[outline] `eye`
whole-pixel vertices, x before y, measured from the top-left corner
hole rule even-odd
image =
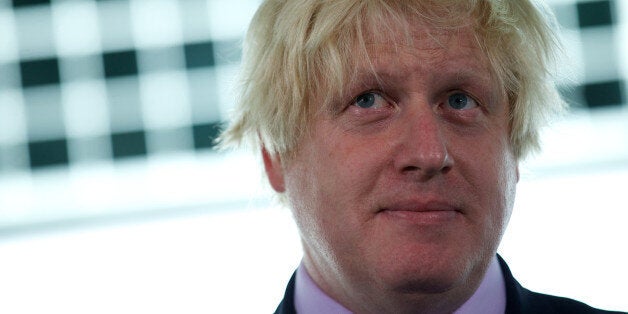
[[[478,106],[478,105],[474,99],[464,93],[460,92],[456,92],[449,95],[448,98],[448,105],[452,108],[458,110],[466,110],[474,108]]]
[[[365,109],[374,109],[381,108],[386,106],[387,102],[381,95],[375,92],[367,92],[360,95],[355,98],[354,103],[357,107]]]

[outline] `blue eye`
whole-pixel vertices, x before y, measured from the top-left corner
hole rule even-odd
[[[373,93],[366,93],[361,95],[356,98],[355,103],[358,107],[363,108],[370,108],[374,106],[375,102],[375,94]]]
[[[386,106],[386,100],[379,94],[375,92],[367,92],[360,95],[355,98],[354,103],[357,107],[361,108],[366,109],[380,108]]]
[[[464,93],[458,92],[450,95],[449,95],[448,99],[448,103],[451,108],[458,110],[469,109],[469,107],[473,107],[477,106],[477,105],[474,100]]]

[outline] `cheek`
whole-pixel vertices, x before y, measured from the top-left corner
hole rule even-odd
[[[335,225],[342,220],[343,211],[341,209],[346,201],[342,197],[352,194],[347,189],[351,187],[344,168],[340,166],[336,155],[326,147],[315,141],[310,141],[305,144],[285,170],[286,194],[295,218],[304,239],[308,240],[312,239],[317,242],[326,241],[335,231]]]
[[[287,197],[304,240],[322,252],[334,249],[351,249],[351,243],[357,239],[361,229],[374,213],[372,209],[374,189],[380,177],[384,162],[381,151],[373,151],[372,146],[352,139],[331,134],[327,134],[306,142],[285,171]]]
[[[476,194],[483,198],[480,202],[484,207],[483,211],[486,216],[486,223],[489,224],[487,228],[491,238],[500,239],[504,232],[511,215],[516,192],[517,174],[517,161],[506,144],[496,146],[494,152],[484,160],[484,165],[476,169],[477,185],[482,187]]]
[[[510,140],[508,136],[507,126],[503,126],[504,131],[498,133],[504,135],[497,138],[500,139],[495,143],[499,143],[496,153],[495,167],[497,184],[494,185],[499,191],[501,198],[503,201],[505,220],[507,223],[513,208],[516,191],[516,185],[519,179],[518,170],[518,161],[510,144]]]
[[[500,133],[496,132],[480,139],[475,139],[472,143],[468,141],[452,146],[459,149],[451,152],[454,156],[457,169],[464,183],[464,188],[472,197],[468,200],[477,206],[474,210],[474,220],[483,222],[480,224],[489,237],[493,238],[501,236],[510,217],[515,197],[517,178],[517,162],[510,148],[508,138]]]
[[[380,144],[376,150],[371,142],[339,132],[327,132],[323,136],[319,136],[307,142],[307,148],[303,149],[297,162],[301,166],[292,175],[299,188],[299,193],[308,194],[310,199],[320,203],[325,202],[330,203],[334,206],[345,208],[359,200],[364,201],[371,193],[378,182],[385,167],[389,155]]]
[[[516,187],[518,180],[518,164],[513,154],[510,153],[505,155],[501,168],[502,170],[498,177],[498,182],[497,187],[500,188],[502,196],[504,209],[504,215],[503,219],[504,229],[510,218],[514,204],[516,192]]]

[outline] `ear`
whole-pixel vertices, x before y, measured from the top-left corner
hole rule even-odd
[[[269,180],[270,184],[275,191],[280,193],[285,191],[285,184],[282,164],[281,163],[280,157],[276,155],[272,155],[267,151],[265,147],[262,147],[262,154],[265,171]]]

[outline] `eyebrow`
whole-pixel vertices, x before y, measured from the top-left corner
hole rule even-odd
[[[402,79],[410,75],[415,71],[410,67],[390,67],[385,65],[380,65],[374,64],[373,68],[365,67],[359,69],[351,73],[351,79],[347,85],[346,92],[356,88],[362,87],[373,86],[386,87],[388,81],[392,81]],[[487,67],[481,67],[465,64],[465,68],[453,69],[451,65],[442,67],[442,71],[437,75],[428,77],[429,80],[433,80],[437,83],[445,83],[441,81],[452,81],[453,83],[474,82],[479,85],[490,85],[495,82],[492,72]],[[396,69],[391,72],[392,68]]]

